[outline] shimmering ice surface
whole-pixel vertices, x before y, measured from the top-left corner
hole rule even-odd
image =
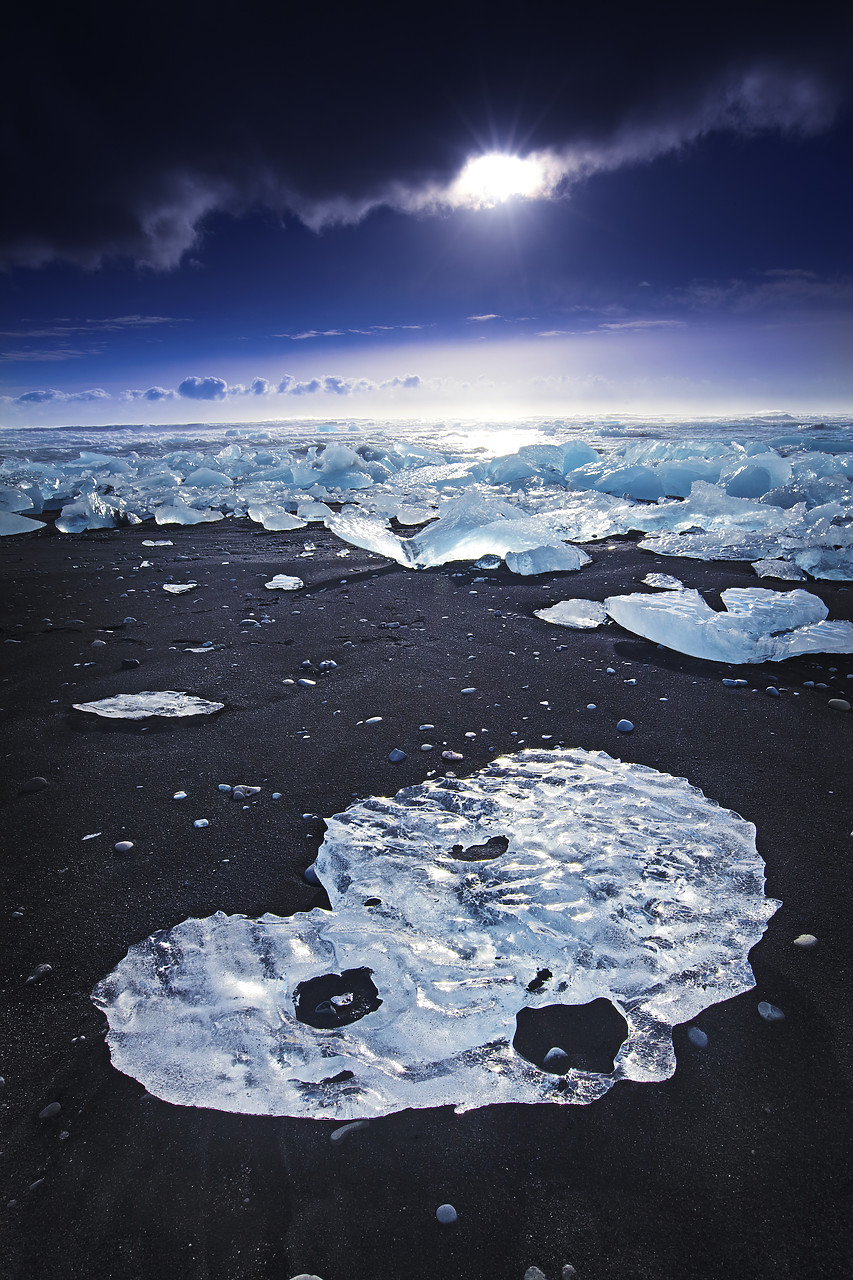
[[[771,416],[703,422],[653,419],[527,421],[512,423],[280,423],[240,429],[215,427],[0,430],[0,535],[38,530],[38,515],[52,513],[61,532],[76,533],[148,521],[189,525],[245,515],[269,531],[298,529],[308,521],[323,521],[342,539],[415,569],[496,554],[520,574],[581,567],[585,553],[572,546],[634,531],[646,535],[640,546],[657,553],[720,560],[787,559],[817,578],[853,579],[853,434],[848,417],[829,423]]]
[[[136,694],[118,694],[111,697],[87,703],[73,704],[75,710],[92,713],[101,717],[117,719],[142,719],[154,716],[171,718],[209,715],[223,709],[225,704],[211,701],[181,691],[144,691]]]
[[[108,1042],[115,1065],[167,1101],[239,1112],[348,1120],[449,1103],[462,1110],[503,1102],[593,1102],[619,1080],[661,1081],[675,1070],[671,1027],[755,985],[747,957],[779,904],[764,895],[764,865],[756,851],[754,826],[679,779],[599,753],[568,750],[519,752],[464,780],[447,777],[357,804],[331,818],[315,865],[333,908],[291,916],[193,918],[138,943],[93,993],[110,1022]],[[611,1072],[568,1070],[564,1083],[519,1055],[512,1047],[518,1011],[609,1000],[627,1021],[628,1033]]]

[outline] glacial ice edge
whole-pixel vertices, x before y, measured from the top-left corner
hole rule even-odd
[[[357,803],[331,818],[315,865],[333,909],[256,919],[222,914],[186,921],[136,944],[92,995],[109,1020],[108,1042],[114,1064],[164,1101],[236,1112],[340,1120],[365,1119],[412,1107],[454,1106],[460,1111],[498,1103],[591,1103],[620,1080],[662,1081],[675,1071],[672,1026],[755,986],[747,957],[780,903],[764,896],[764,871],[751,822],[722,808],[684,780],[579,748],[504,756],[467,779],[443,778]],[[604,1000],[625,1018],[629,1031],[610,1072],[571,1069],[562,1077],[533,1065],[512,1048],[518,1011]]]

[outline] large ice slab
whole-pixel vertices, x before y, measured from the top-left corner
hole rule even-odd
[[[145,691],[135,694],[118,694],[108,698],[86,703],[73,704],[74,709],[107,718],[130,719],[142,719],[154,716],[173,718],[212,714],[223,709],[225,704],[211,701],[181,691]]]
[[[708,799],[686,781],[592,751],[521,751],[466,779],[443,778],[359,803],[332,817],[315,865],[333,908],[291,916],[193,918],[136,944],[92,995],[109,1020],[108,1040],[114,1064],[168,1102],[249,1113],[352,1120],[414,1107],[453,1105],[460,1110],[507,1102],[590,1103],[620,1080],[661,1081],[675,1070],[672,1027],[755,985],[747,957],[779,904],[764,895],[764,869],[751,824]],[[513,1050],[517,1013],[557,1005],[575,1008],[609,1001],[627,1022],[627,1036],[610,1071],[569,1069],[563,1081]]]
[[[685,591],[664,596],[637,593],[606,598],[605,605],[611,618],[629,631],[687,655],[730,663],[759,663],[765,661],[779,661],[808,652],[853,652],[853,623],[827,620],[827,606],[815,595],[800,589],[783,592],[757,588],[732,588],[720,593],[727,612],[715,612],[697,591]]]

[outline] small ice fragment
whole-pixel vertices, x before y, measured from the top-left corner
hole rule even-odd
[[[295,682],[300,686],[305,687],[313,687],[316,685],[316,681],[304,677],[299,679]]]
[[[570,1264],[563,1264],[561,1275],[561,1280],[574,1280],[577,1275],[577,1272],[574,1266]]]
[[[624,719],[620,719],[618,722],[616,727],[619,732],[628,733],[634,731],[634,725],[630,720]]]
[[[170,583],[163,584],[164,591],[173,594],[179,594],[187,592],[197,588],[199,584],[195,582],[182,584]]]
[[[171,546],[175,544],[170,540],[151,540],[147,539],[142,541],[142,545],[150,547]]]
[[[130,616],[126,616],[122,621],[122,625],[131,625],[137,623],[137,618]]]
[[[534,616],[553,624],[580,629],[594,629],[607,621],[607,611],[602,603],[588,599],[574,598],[561,601],[549,608],[534,611]]]
[[[337,667],[338,664],[333,660],[329,659],[320,661],[319,666],[319,671],[328,671]]]
[[[160,716],[169,718],[211,714],[224,708],[224,703],[207,701],[201,698],[182,692],[168,690],[164,691],[146,691],[135,694],[117,694],[112,697],[88,703],[73,704],[74,709],[108,718],[141,719],[153,716]]]
[[[369,1123],[367,1120],[356,1120],[336,1128],[330,1135],[330,1141],[337,1143],[341,1142],[353,1133],[367,1128]]]
[[[685,584],[679,579],[671,575],[651,572],[645,576],[642,582],[646,585],[665,590],[680,591],[685,589]]]
[[[443,759],[450,760],[461,760],[464,758],[462,754],[451,750],[446,750],[441,753]]]
[[[368,717],[364,722],[364,724],[369,725],[376,724],[381,722],[383,718],[379,716]]]
[[[486,554],[478,559],[474,565],[475,568],[485,570],[494,570],[499,568],[501,564],[501,557],[494,554]]]
[[[543,1060],[543,1064],[547,1070],[556,1074],[562,1075],[568,1070],[570,1063],[569,1055],[562,1048],[554,1046],[546,1054]]]
[[[779,689],[775,686],[768,686],[765,690],[766,694],[772,697],[776,698],[780,697],[780,693]]]
[[[134,847],[134,843],[127,840],[123,840],[114,844],[114,851],[117,853],[122,854],[130,852]]]
[[[87,834],[82,837],[82,841],[87,841],[100,836],[104,833],[100,832],[96,832]]]
[[[38,1119],[42,1121],[55,1118],[62,1110],[60,1102],[52,1102],[47,1105],[39,1112]]]
[[[389,754],[388,758],[391,763],[398,763],[404,761],[407,757],[407,753],[399,748],[394,748]]]
[[[178,791],[172,795],[173,800],[182,800],[187,798],[187,793],[184,791]]]
[[[597,709],[597,708],[596,704],[592,703],[588,704],[587,705],[587,710],[593,710]]]
[[[106,641],[100,639],[96,639],[92,641],[92,647],[106,647]]]
[[[278,800],[282,798],[282,793],[276,791],[272,793],[271,798],[274,800]]]
[[[194,820],[193,825],[196,828],[204,828],[209,826],[209,821],[205,818],[201,818]]]
[[[451,1204],[447,1203],[439,1206],[436,1211],[436,1218],[438,1222],[444,1225],[449,1225],[457,1222],[458,1214],[454,1207]]]
[[[609,674],[615,674],[615,669],[611,667],[607,667],[606,669],[606,673]]]
[[[697,1048],[702,1049],[706,1048],[708,1044],[708,1036],[701,1028],[694,1026],[688,1029],[687,1036],[688,1040]]]
[[[475,687],[466,687],[468,688],[463,688],[460,692],[465,695],[472,694],[477,691]]]
[[[628,678],[623,681],[626,685],[633,686],[637,684],[637,680],[634,678]]]
[[[231,792],[232,788],[230,784],[218,784],[218,791],[225,793]]]
[[[764,1019],[770,1022],[775,1022],[784,1020],[785,1016],[784,1012],[776,1006],[766,1001],[760,1001],[757,1007],[760,1016]]]
[[[427,742],[420,744],[420,750],[424,752],[430,751],[434,749],[434,744]]]
[[[233,787],[232,796],[233,800],[243,800],[249,798],[253,795],[260,793],[261,789],[260,787],[244,784],[238,784]]]
[[[25,985],[38,983],[52,972],[52,966],[48,963],[41,963],[33,969],[25,981]]]
[[[849,712],[851,709],[851,704],[848,700],[840,698],[833,698],[829,700],[827,705],[832,709],[844,712]]]
[[[435,729],[435,724],[423,724],[419,726],[419,731],[430,731]]]
[[[778,559],[762,559],[752,563],[752,568],[760,578],[768,577],[780,580],[797,581],[805,580],[806,574],[793,563]]]
[[[793,945],[805,949],[813,948],[817,945],[818,939],[813,934],[805,933],[796,937],[793,941]]]
[[[303,580],[298,577],[280,574],[274,576],[269,582],[265,583],[266,589],[291,591],[301,589],[304,585]]]
[[[531,1266],[525,1270],[523,1280],[547,1280],[545,1274],[536,1266]]]

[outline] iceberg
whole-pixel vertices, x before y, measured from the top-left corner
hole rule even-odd
[[[145,691],[135,694],[118,694],[108,698],[87,703],[73,704],[74,709],[107,718],[136,720],[155,716],[171,718],[209,715],[224,709],[224,703],[208,701],[185,692],[173,691]]]
[[[0,510],[0,536],[12,535],[33,532],[44,529],[45,525],[41,522],[8,510]]]
[[[827,621],[827,606],[817,597],[801,588],[783,592],[757,588],[731,588],[720,593],[727,612],[715,612],[697,591],[687,590],[662,596],[640,593],[606,598],[605,605],[610,618],[628,630],[664,646],[695,657],[735,664],[779,661],[806,653],[853,653],[853,622]]]
[[[575,598],[561,601],[549,608],[533,611],[536,617],[553,624],[581,629],[594,629],[607,620],[607,612],[604,604],[588,599]]]
[[[455,1106],[458,1111],[501,1103],[591,1104],[619,1080],[661,1081],[676,1070],[671,1030],[710,1006],[754,987],[748,956],[779,904],[764,894],[764,872],[752,824],[708,799],[686,781],[594,751],[520,751],[465,779],[443,778],[359,802],[331,818],[315,866],[332,908],[293,915],[195,917],[138,943],[92,993],[109,1022],[108,1042],[114,1065],[167,1102],[235,1112],[354,1121],[414,1107]],[[558,1011],[567,1027],[602,1012],[621,1028],[609,1062],[590,1068],[533,1062],[513,1046],[523,1022]],[[568,1030],[556,1045],[572,1064],[577,1048]]]

